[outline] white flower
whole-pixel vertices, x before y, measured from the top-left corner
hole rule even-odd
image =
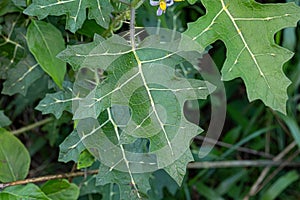
[[[174,1],[176,2],[179,1],[183,1],[183,0],[155,0],[157,1],[153,0],[150,0],[150,5],[155,6],[159,6],[157,10],[157,16],[163,15],[162,14],[163,12],[164,14],[167,8],[168,7],[173,5],[174,3]]]

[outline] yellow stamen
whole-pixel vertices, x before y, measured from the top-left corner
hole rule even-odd
[[[161,10],[165,11],[167,7],[165,0],[160,0],[159,5],[159,6],[161,9]]]

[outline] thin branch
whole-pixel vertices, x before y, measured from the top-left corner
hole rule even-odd
[[[243,167],[270,167],[279,166],[283,164],[283,162],[282,161],[262,160],[242,160],[238,161],[234,160],[232,161],[225,161],[199,162],[189,163],[188,166],[189,169],[212,168],[224,168]],[[290,162],[286,165],[284,166],[298,167],[300,166],[300,162]]]
[[[261,173],[257,180],[256,181],[252,186],[249,192],[244,198],[244,200],[250,199],[249,198],[250,196],[254,196],[257,192],[258,189],[262,182],[265,178],[270,170],[270,168],[268,165]],[[296,146],[296,142],[294,141],[288,145],[284,150],[273,159],[274,162],[276,162],[280,160],[287,154]]]
[[[243,160],[239,161],[221,161],[203,162],[199,162],[189,163],[188,166],[189,169],[218,168],[222,168],[243,167],[262,167],[269,166],[267,167],[276,166],[282,166],[283,162],[279,161],[265,160]],[[0,183],[0,190],[10,186],[21,185],[30,183],[34,183],[43,182],[56,179],[69,178],[69,179],[74,177],[90,175],[97,174],[99,170],[91,170],[89,171],[72,172],[68,173],[54,175],[50,175],[33,178],[6,183]],[[300,162],[285,162],[284,161],[284,166],[296,167],[300,167]]]
[[[267,158],[271,158],[270,159],[274,158],[274,156],[268,153],[258,151],[244,147],[236,147],[236,150],[242,152],[250,154],[257,155]],[[202,136],[196,136],[195,139],[198,139],[203,141],[205,137],[206,142],[213,144],[215,144],[222,147],[228,148],[232,148],[234,146],[231,144],[227,143],[210,138],[209,138]]]
[[[41,126],[50,122],[54,120],[54,118],[50,117],[48,118],[47,118],[43,120],[39,121],[35,123],[21,128],[16,130],[10,132],[14,135],[17,135],[33,129],[37,127]]]
[[[289,156],[287,160],[282,163],[282,165],[281,165],[268,176],[258,189],[257,192],[258,192],[265,187],[265,185],[271,181],[283,168],[287,166],[286,164],[289,163],[299,155],[300,151],[298,150],[295,152],[290,156]]]
[[[63,173],[65,174],[50,175],[33,178],[29,178],[29,179],[22,180],[6,183],[0,183],[0,190],[5,188],[9,186],[21,185],[30,183],[34,183],[43,182],[56,179],[69,178],[81,176],[96,174],[98,173],[98,170],[91,170],[89,171],[79,172]]]

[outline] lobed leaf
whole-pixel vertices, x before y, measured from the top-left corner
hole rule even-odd
[[[300,8],[293,3],[275,4],[262,4],[258,3],[253,0],[246,1],[238,0],[218,0],[214,1],[206,0],[202,0],[203,5],[207,8],[206,16],[201,17],[195,22],[189,24],[188,29],[185,33],[205,47],[219,39],[223,41],[227,49],[227,57],[222,69],[222,79],[226,81],[241,77],[245,83],[248,97],[250,101],[261,99],[267,106],[286,114],[287,88],[291,82],[285,75],[282,69],[282,65],[294,55],[288,50],[281,47],[274,42],[274,34],[281,29],[288,27],[295,26],[300,17]]]
[[[48,93],[39,103],[36,107],[35,109],[39,110],[40,111],[44,114],[50,114],[50,113],[54,114],[57,119],[59,119],[62,115],[64,110],[65,111],[71,112],[72,102],[80,99],[77,97],[72,98],[73,92],[72,87],[71,89],[67,82],[65,82],[63,86],[65,90],[63,91],[59,91],[55,93]]]
[[[78,122],[76,129],[81,139],[80,140],[85,146],[101,163],[97,184],[103,185],[110,183],[118,183],[121,193],[127,197],[141,199],[151,186],[144,187],[149,181],[149,173],[162,168],[180,185],[186,172],[187,163],[193,160],[189,147],[192,138],[201,132],[201,128],[185,119],[183,112],[183,107],[186,100],[204,99],[214,90],[214,86],[204,81],[177,76],[175,72],[176,66],[186,64],[197,66],[201,48],[196,42],[188,43],[189,39],[177,34],[165,32],[160,35],[151,35],[141,39],[136,49],[131,46],[125,38],[115,35],[106,40],[95,38],[94,43],[73,46],[69,46],[66,50],[60,53],[58,57],[70,63],[74,69],[79,69],[76,81],[74,85],[74,94],[79,94],[79,101],[73,101],[73,116]],[[174,38],[170,40],[168,36],[173,34]]]
[[[66,24],[66,29],[67,29],[74,33],[82,26],[86,18],[86,10],[89,9],[88,19],[95,19],[97,23],[107,29],[110,21],[110,14],[113,10],[112,6],[108,0],[91,0],[87,1],[83,0],[65,0],[61,1],[53,0],[33,0],[31,5],[24,10],[24,13],[31,16],[37,16],[39,20],[43,19],[49,15],[59,16],[60,15],[66,15],[67,19]]]
[[[72,161],[77,162],[82,151],[84,151],[85,148],[82,142],[81,141],[79,136],[76,130],[75,130],[59,145],[60,149],[59,156],[58,160],[61,162],[67,162]]]

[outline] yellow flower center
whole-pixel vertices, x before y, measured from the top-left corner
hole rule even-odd
[[[165,0],[160,0],[159,5],[159,6],[161,9],[161,10],[165,11],[167,7],[167,5]]]

